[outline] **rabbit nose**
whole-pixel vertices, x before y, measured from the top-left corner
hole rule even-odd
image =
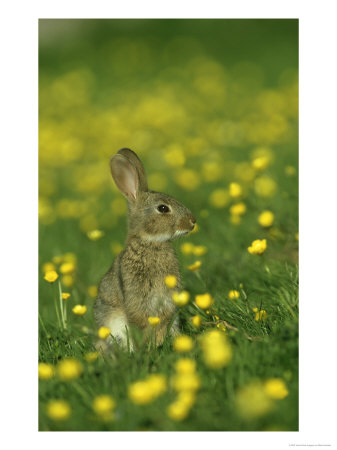
[[[194,229],[196,222],[196,218],[192,215],[190,218],[190,222],[192,229]]]

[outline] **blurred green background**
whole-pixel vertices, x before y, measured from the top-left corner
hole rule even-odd
[[[69,20],[41,19],[39,25],[39,193],[40,315],[47,332],[42,330],[40,360],[54,363],[74,348],[64,343],[66,350],[60,350],[60,338],[71,341],[71,337],[59,337],[50,286],[43,278],[45,271],[53,265],[59,273],[63,290],[71,293],[68,305],[85,304],[89,311],[82,317],[71,316],[72,335],[84,325],[93,330],[92,305],[97,284],[123,246],[126,235],[126,202],[111,180],[109,158],[122,147],[134,149],[143,161],[151,189],[171,194],[191,209],[196,216],[200,231],[187,238],[195,245],[205,247],[203,251],[187,254],[181,251],[182,240],[175,243],[182,270],[184,286],[193,294],[209,291],[215,298],[215,312],[238,328],[269,338],[268,349],[249,349],[240,341],[236,350],[237,362],[254,356],[238,381],[235,364],[232,369],[233,388],[257,377],[287,375],[293,386],[291,399],[286,400],[279,415],[261,423],[247,424],[228,417],[232,410],[223,410],[224,416],[214,407],[204,423],[210,430],[216,414],[219,419],[217,429],[262,429],[274,426],[284,429],[297,429],[297,322],[294,318],[297,302],[296,275],[298,243],[298,20],[285,19],[145,20]],[[247,290],[246,309],[240,309],[227,298],[227,292],[240,286]],[[264,257],[249,255],[247,248],[253,240],[264,238],[269,242]],[[201,285],[186,267],[197,259],[202,260]],[[254,323],[253,307],[264,308],[268,313],[268,324]],[[258,223],[259,215],[266,210],[273,212],[274,218],[269,225]],[[179,429],[200,429],[200,422],[193,418]],[[70,261],[75,269],[62,274],[59,264]],[[42,404],[56,392],[43,388]],[[80,429],[82,417],[81,421],[72,423],[67,429]],[[46,417],[42,429],[54,429]],[[209,402],[215,401],[216,390],[210,390]],[[239,186],[237,194],[230,190],[231,182]],[[186,317],[182,321],[184,331],[189,334]],[[129,429],[126,421],[119,429]],[[165,429],[176,429],[165,423]],[[125,371],[132,370],[125,362]],[[153,429],[163,429],[157,423]]]

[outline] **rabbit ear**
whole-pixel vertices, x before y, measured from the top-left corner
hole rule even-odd
[[[121,154],[117,154],[112,157],[110,161],[110,167],[112,176],[118,188],[125,197],[129,200],[136,200],[138,193],[139,189],[139,179],[137,171],[133,164],[125,157]]]
[[[144,168],[142,163],[136,153],[131,150],[132,149],[127,148],[123,148],[119,150],[117,154],[123,155],[136,169],[137,173],[138,173],[139,187],[140,190],[145,192],[148,191],[148,187],[147,180]]]

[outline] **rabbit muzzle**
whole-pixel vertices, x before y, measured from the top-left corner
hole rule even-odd
[[[178,225],[178,230],[183,233],[185,234],[193,230],[195,226],[196,222],[196,219],[194,215],[192,214],[189,215],[184,217],[180,220],[180,221]]]

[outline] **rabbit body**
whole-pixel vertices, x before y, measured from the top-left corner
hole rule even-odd
[[[133,346],[129,333],[129,328],[134,326],[143,331],[146,337],[152,330],[147,318],[153,316],[160,318],[160,322],[155,329],[157,346],[162,344],[175,311],[176,307],[172,299],[172,289],[166,286],[164,278],[168,275],[174,275],[177,280],[176,290],[180,288],[180,278],[178,261],[175,255],[171,240],[192,230],[195,223],[195,218],[187,208],[169,195],[148,190],[145,172],[141,162],[135,153],[128,149],[121,149],[111,160],[111,172],[117,186],[128,200],[128,235],[125,248],[117,257],[99,285],[98,296],[95,302],[94,311],[95,319],[98,327],[105,326],[109,328],[114,339],[110,338],[104,345],[111,343],[115,340],[126,347],[128,343],[132,350]],[[170,327],[170,333],[174,335],[179,333],[177,321]]]

